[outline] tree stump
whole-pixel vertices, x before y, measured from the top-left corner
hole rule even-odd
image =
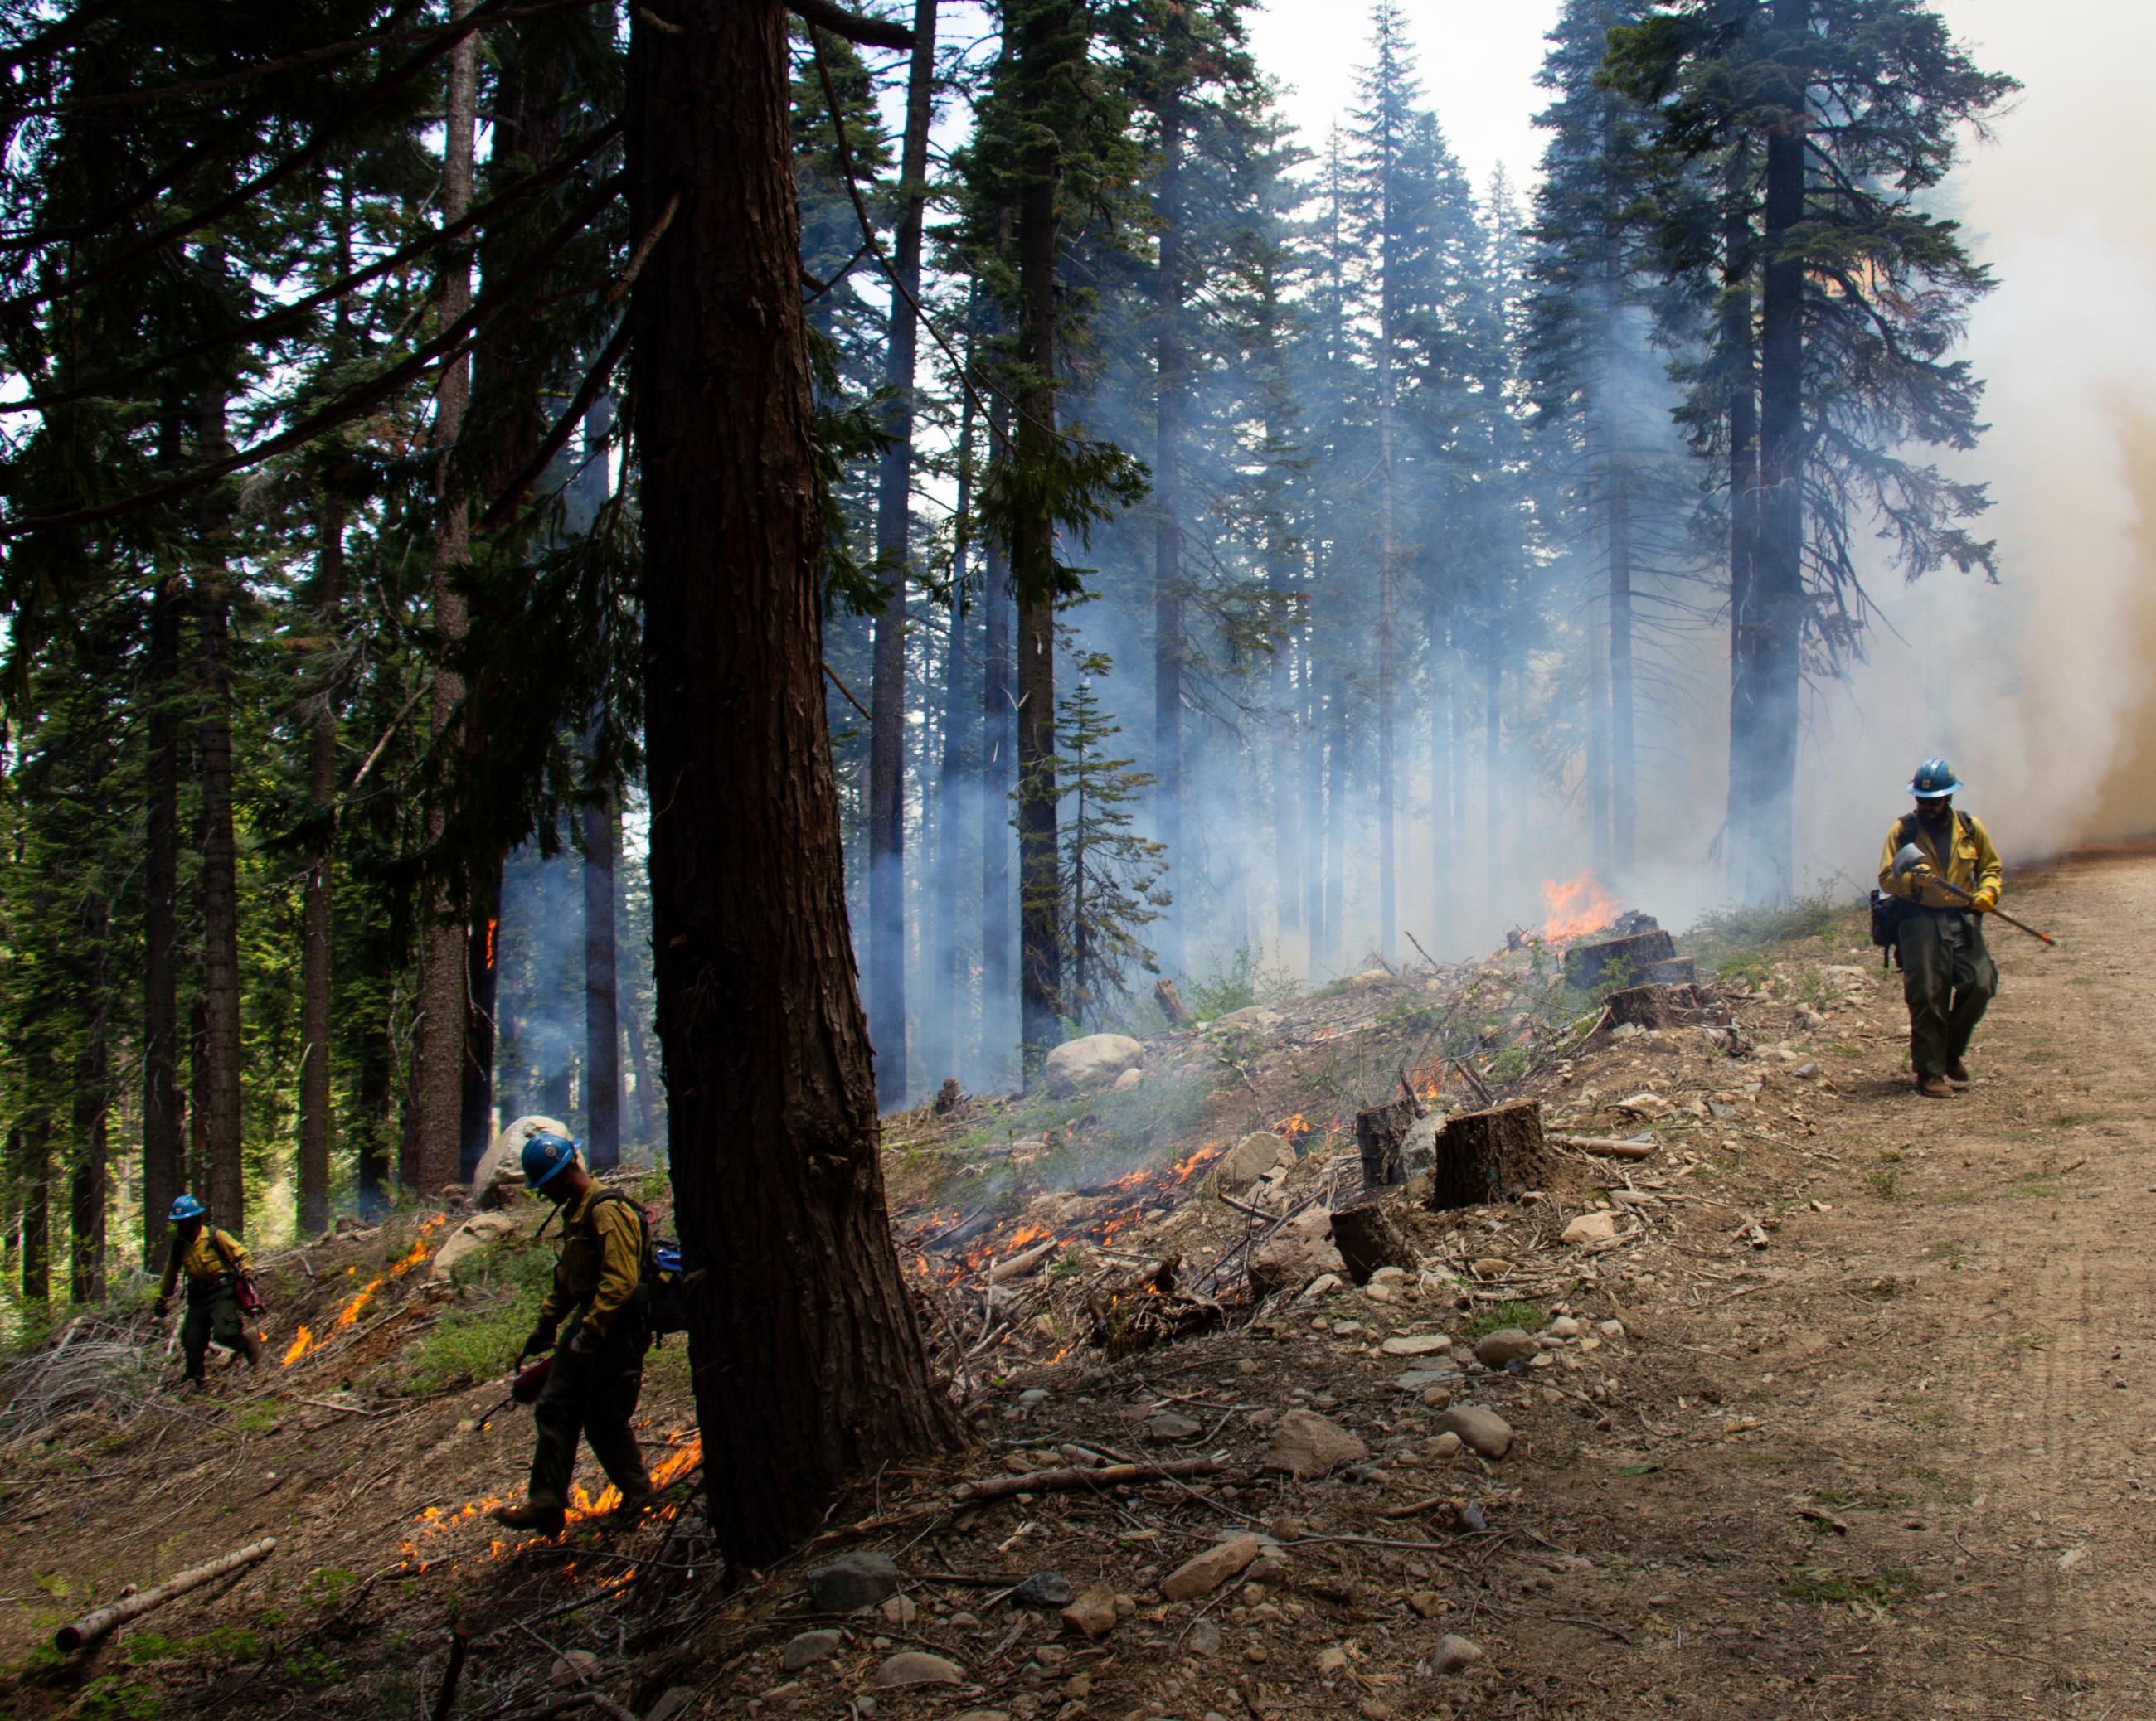
[[[1642,1028],[1656,1030],[1697,1024],[1702,1016],[1701,1001],[1696,990],[1689,985],[1647,984],[1614,992],[1605,1001],[1612,1025],[1632,1024]]]
[[[1636,935],[1575,945],[1565,952],[1563,965],[1566,984],[1578,991],[1588,991],[1606,978],[1635,979],[1650,965],[1676,958],[1675,946],[1670,935],[1659,928]]]
[[[1374,1201],[1336,1211],[1332,1216],[1332,1239],[1348,1273],[1357,1284],[1365,1283],[1378,1268],[1387,1266],[1407,1267],[1413,1264],[1413,1253],[1407,1237],[1385,1203]]]
[[[1538,1101],[1523,1099],[1506,1102],[1485,1110],[1459,1114],[1450,1119],[1438,1137],[1430,1206],[1440,1211],[1512,1200],[1543,1181],[1549,1168]]]
[[[1188,1025],[1191,1019],[1188,1009],[1180,998],[1178,991],[1172,979],[1163,977],[1156,982],[1154,991],[1157,1002],[1172,1027],[1180,1028]]]
[[[1676,957],[1648,965],[1638,976],[1641,984],[1685,986],[1691,986],[1697,984],[1696,966],[1692,959]]]
[[[1406,1133],[1415,1120],[1419,1109],[1412,1099],[1404,1099],[1359,1111],[1356,1119],[1356,1134],[1361,1156],[1365,1190],[1378,1190],[1399,1185],[1406,1180],[1402,1147]]]

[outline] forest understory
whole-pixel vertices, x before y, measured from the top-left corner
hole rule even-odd
[[[1545,1186],[1522,1203],[1405,1215],[1414,1258],[1405,1272],[1250,1299],[1235,1251],[1275,1216],[1360,1183],[1353,1110],[1395,1097],[1398,1070],[1445,1105],[1467,1105],[1445,1055],[1464,990],[1496,1016],[1532,954],[1432,975],[1408,968],[1150,1042],[1135,1089],[889,1117],[886,1146],[898,1242],[977,1442],[947,1462],[891,1462],[836,1504],[824,1533],[771,1571],[723,1573],[690,1494],[697,1459],[682,1342],[653,1354],[641,1430],[670,1504],[642,1529],[608,1537],[586,1516],[559,1542],[504,1543],[480,1513],[520,1492],[530,1421],[495,1402],[543,1266],[528,1203],[439,1279],[433,1266],[465,1215],[423,1209],[273,1262],[264,1375],[228,1366],[189,1397],[146,1317],[87,1316],[83,1333],[13,1365],[1,1412],[0,1630],[11,1716],[716,1714],[1056,1717],[1779,1715],[2121,1715],[2147,1713],[2156,1686],[2135,1631],[2151,1570],[2135,1539],[2150,1346],[2124,1314],[2147,1301],[2148,1257],[2121,1211],[2150,1189],[2138,939],[2156,894],[2156,850],[2083,855],[2024,881],[2016,906],[2061,942],[1995,946],[2005,981],[1974,1051],[1974,1085],[1948,1104],[1909,1092],[1900,991],[1851,914],[1820,909],[1756,942],[1735,928],[1686,942],[1742,1048],[1695,1027],[1590,1038],[1520,1073],[1553,1133],[1653,1140],[1636,1162],[1558,1149]],[[1170,1254],[1220,1324],[1107,1360],[1084,1301]],[[268,1534],[278,1549],[248,1571],[167,1606],[77,1658],[49,1647],[62,1621]],[[1215,1162],[1250,1131],[1283,1133],[1298,1152],[1275,1178],[1222,1188]],[[1482,1458],[1446,1434],[1466,1406],[1492,1411],[1512,1432],[1503,1457]],[[839,1613],[845,1576],[809,1576],[862,1553],[865,1611]],[[1540,1337],[1494,1369],[1471,1347],[1515,1327]],[[1120,1482],[1071,1473],[1127,1462],[1181,1473]],[[1566,1243],[1565,1227],[1601,1209],[1608,1242]],[[440,1703],[455,1631],[468,1646],[449,1703]],[[998,1283],[992,1263],[1050,1250]]]

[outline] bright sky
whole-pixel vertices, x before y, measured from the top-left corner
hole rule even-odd
[[[1544,37],[1558,14],[1560,0],[1408,0],[1403,9],[1419,54],[1419,70],[1425,96],[1478,193],[1486,188],[1490,172],[1502,160],[1517,188],[1532,179],[1543,141],[1531,119],[1547,98],[1532,82],[1544,54]],[[1356,72],[1369,58],[1368,8],[1337,0],[1271,0],[1250,18],[1250,43],[1260,69],[1282,84],[1282,105],[1312,149],[1320,148],[1335,120],[1346,124],[1357,99]]]

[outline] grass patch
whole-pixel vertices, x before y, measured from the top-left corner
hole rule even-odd
[[[1820,1567],[1798,1567],[1782,1580],[1783,1592],[1792,1599],[1823,1606],[1845,1606],[1859,1613],[1876,1617],[1891,1606],[1917,1598],[1924,1592],[1924,1581],[1919,1574],[1907,1569],[1893,1568],[1872,1574],[1839,1573]]]
[[[237,1432],[254,1435],[265,1435],[275,1430],[281,1421],[281,1413],[273,1400],[245,1402],[237,1408],[228,1419],[228,1426]]]
[[[1508,1301],[1494,1305],[1472,1317],[1466,1329],[1467,1337],[1471,1339],[1504,1329],[1518,1328],[1534,1333],[1549,1322],[1548,1314],[1540,1305],[1530,1302]]]
[[[1865,910],[1823,890],[1785,905],[1766,907],[1729,907],[1708,914],[1687,934],[1686,943],[1703,976],[1741,977],[1756,987],[1768,983],[1772,955],[1794,946],[1811,945],[1816,953],[1829,954],[1865,937]],[[1816,976],[1804,978],[1826,996]]]
[[[472,1385],[505,1373],[531,1328],[545,1287],[551,1282],[555,1260],[552,1246],[519,1232],[506,1236],[466,1256],[452,1270],[460,1303],[434,1322],[403,1352],[394,1389],[408,1396],[424,1396]]]
[[[127,1639],[123,1652],[126,1660],[134,1664],[174,1661],[208,1661],[225,1664],[249,1662],[259,1658],[261,1647],[254,1632],[243,1626],[220,1626],[192,1638],[169,1638],[151,1631],[140,1632]]]
[[[1889,1169],[1878,1169],[1865,1174],[1864,1182],[1883,1200],[1892,1201],[1902,1198],[1898,1172]]]

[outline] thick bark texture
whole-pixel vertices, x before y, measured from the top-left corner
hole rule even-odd
[[[1437,1137],[1430,1206],[1439,1211],[1517,1200],[1524,1191],[1543,1182],[1552,1168],[1537,1100],[1523,1099],[1504,1102],[1486,1110],[1457,1114],[1447,1121]]]
[[[1745,900],[1762,903],[1785,899],[1792,886],[1789,857],[1794,853],[1793,798],[1800,698],[1800,659],[1804,615],[1803,264],[1791,238],[1805,217],[1804,91],[1799,86],[1789,92],[1786,117],[1767,135],[1761,313],[1760,466],[1757,558],[1748,613],[1750,648],[1743,663],[1751,684],[1745,694],[1749,785],[1747,826],[1739,840]],[[1772,22],[1784,42],[1794,42],[1807,28],[1810,0],[1773,0]]]
[[[10,1135],[21,1205],[19,1259],[21,1273],[21,1294],[26,1304],[41,1304],[49,1301],[50,1292],[50,1213],[51,1124],[49,1118],[40,1117]]]
[[[627,144],[634,234],[674,214],[632,295],[634,432],[640,454],[651,872],[658,1006],[678,1216],[690,1268],[703,1270],[690,1305],[690,1348],[711,1522],[730,1562],[766,1566],[815,1530],[846,1480],[900,1454],[957,1442],[957,1419],[927,1373],[914,1304],[901,1275],[883,1196],[873,1074],[845,914],[839,815],[822,699],[819,517],[788,119],[788,13],[776,0],[645,0],[632,23]]]
[[[196,739],[200,786],[199,856],[203,934],[203,1062],[197,1084],[207,1156],[205,1200],[218,1224],[239,1235],[246,1230],[242,1145],[241,1008],[238,914],[238,861],[234,809],[232,720],[234,701],[230,633],[231,588],[226,561],[230,535],[231,505],[225,492],[214,491],[202,511],[200,551],[203,558],[193,589],[200,709]],[[223,394],[214,388],[203,397],[198,423],[198,451],[205,460],[218,459],[229,451]]]
[[[1720,335],[1726,376],[1730,505],[1730,706],[1728,794],[1723,836],[1731,842],[1730,883],[1741,894],[1753,784],[1752,736],[1758,721],[1753,705],[1758,684],[1753,618],[1759,515],[1757,357],[1753,325],[1753,240],[1749,213],[1738,201],[1749,176],[1749,155],[1734,151],[1727,193],[1731,205],[1724,226],[1723,295]]]
[[[91,966],[86,978],[92,1003],[83,1043],[77,1057],[72,1112],[74,1142],[69,1191],[70,1299],[77,1304],[104,1301],[106,1293],[105,1257],[108,1192],[108,1124],[110,1105],[110,1022],[107,1012],[106,963],[110,934],[110,905],[102,893],[91,892],[83,902],[81,933]]]
[[[331,1116],[332,834],[336,790],[336,719],[331,685],[326,680],[310,720],[310,793],[317,821],[309,851],[303,888],[301,946],[301,1060],[300,1079],[299,1226],[303,1235],[318,1234],[328,1225],[328,1191],[332,1119]],[[317,624],[331,641],[340,637],[339,612],[343,581],[344,525],[341,508],[326,501],[319,520],[316,601]]]
[[[932,115],[937,0],[915,0],[913,35],[901,159],[901,198],[893,248],[892,271],[897,281],[890,314],[884,383],[891,396],[878,478],[876,571],[888,592],[875,625],[872,653],[868,827],[869,860],[868,1007],[879,1101],[887,1108],[903,1105],[908,1092],[905,830],[906,647],[917,329],[929,130]]]
[[[1183,837],[1183,763],[1181,721],[1184,653],[1182,462],[1191,389],[1183,327],[1185,256],[1183,190],[1184,113],[1178,80],[1184,74],[1172,60],[1161,73],[1167,84],[1158,103],[1159,158],[1155,213],[1159,228],[1156,315],[1157,418],[1153,485],[1155,512],[1153,811],[1156,839],[1164,844],[1171,865],[1183,869],[1186,859]],[[1179,889],[1154,929],[1158,961],[1171,975],[1183,968],[1183,930],[1184,889]],[[1163,14],[1173,20],[1178,8],[1169,8]]]
[[[422,954],[412,1128],[408,1131],[399,1171],[407,1187],[433,1191],[455,1181],[459,1175],[467,1030],[467,930],[464,906],[443,889],[435,893]],[[430,446],[437,464],[438,524],[431,597],[438,647],[446,652],[463,639],[469,628],[468,604],[454,581],[470,556],[468,504],[449,465],[471,397],[470,361],[460,355],[444,366],[437,382]],[[478,37],[466,37],[449,56],[442,210],[444,223],[460,219],[470,207],[473,187]],[[452,250],[444,257],[437,300],[437,325],[446,327],[469,310],[473,284],[469,254]],[[437,738],[450,730],[465,698],[462,678],[444,665],[436,669],[429,699],[430,726]],[[450,0],[453,17],[470,13],[477,0]],[[439,839],[443,821],[433,818],[429,836]]]
[[[982,882],[981,1027],[979,1053],[983,1069],[1002,1080],[1015,1029],[1013,967],[1012,794],[1015,786],[1016,743],[1012,599],[1009,555],[1001,538],[992,534],[983,545],[983,716],[980,758]],[[998,458],[1009,457],[1009,412],[1004,392],[998,390],[990,402],[991,447]]]
[[[459,1076],[457,1177],[470,1181],[492,1140],[500,968],[500,914],[505,857],[497,850],[486,857],[469,884],[470,915],[464,945],[466,966],[463,1063]]]
[[[619,813],[610,797],[583,810],[584,953],[586,1046],[584,1066],[585,1145],[588,1164],[595,1170],[610,1170],[619,1163],[621,1140],[619,1032],[617,1009],[617,961],[615,914],[616,868],[619,844]]]
[[[176,576],[159,579],[151,593],[145,690],[147,714],[146,843],[143,891],[144,953],[141,1260],[145,1267],[158,1263],[165,1249],[168,1211],[183,1185],[182,1104],[178,1079],[180,1027],[177,985],[178,776],[180,772],[181,722],[176,703],[181,653],[182,584]]]

